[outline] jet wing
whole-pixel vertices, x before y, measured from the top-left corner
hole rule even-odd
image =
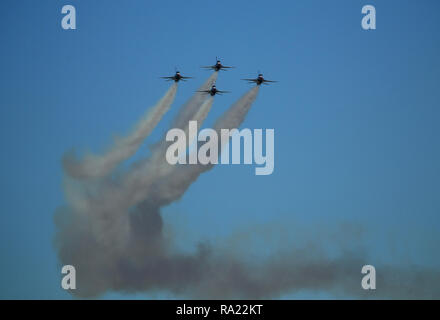
[[[230,93],[230,91],[225,91],[217,90],[216,92],[217,94]]]
[[[266,82],[275,83],[279,81],[277,81],[269,80],[265,80],[262,82]]]
[[[257,82],[259,80],[255,79],[241,79],[241,80],[253,82]]]

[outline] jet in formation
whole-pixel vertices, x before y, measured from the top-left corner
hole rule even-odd
[[[229,91],[222,91],[217,89],[215,85],[211,85],[213,86],[210,89],[206,90],[200,90],[196,91],[199,92],[209,94],[212,96],[215,96],[217,94],[229,93]]]
[[[161,77],[162,79],[166,79],[166,81],[172,81],[179,82],[181,80],[183,81],[187,81],[187,79],[191,79],[194,77],[190,77],[182,76],[180,72],[176,70],[175,75],[166,77]]]
[[[256,83],[257,85],[266,84],[264,85],[269,85],[269,83],[274,83],[278,81],[268,80],[264,79],[263,74],[261,73],[259,73],[257,78],[253,79],[242,79],[240,80],[248,81],[250,83]]]
[[[211,69],[217,71],[224,70],[224,71],[228,69],[235,68],[230,66],[225,66],[221,63],[220,58],[219,60],[216,56],[216,63],[214,65],[210,66],[204,66],[201,68],[207,69]]]

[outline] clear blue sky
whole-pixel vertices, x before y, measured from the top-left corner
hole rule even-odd
[[[438,1],[341,1],[87,1],[18,1],[0,1],[0,104],[1,178],[0,225],[1,247],[0,298],[71,298],[60,287],[60,268],[52,244],[54,229],[53,216],[55,208],[63,204],[61,157],[70,148],[98,151],[108,145],[113,135],[126,132],[139,117],[163,95],[169,85],[157,77],[173,74],[176,65],[184,74],[197,78],[179,86],[175,104],[137,156],[146,154],[148,145],[161,137],[178,109],[210,73],[198,67],[215,63],[216,55],[237,69],[220,74],[217,85],[232,94],[216,97],[207,126],[248,89],[239,78],[255,76],[259,69],[269,79],[280,80],[278,84],[263,88],[243,126],[249,128],[275,128],[275,171],[270,177],[255,176],[253,166],[219,166],[202,176],[179,202],[164,209],[164,217],[176,230],[176,236],[189,247],[200,239],[215,239],[250,226],[278,223],[293,229],[305,226],[312,237],[315,230],[344,223],[364,225],[370,256],[397,264],[412,263],[440,267],[438,252],[440,221],[440,89],[440,26]],[[377,10],[377,31],[361,30],[361,7],[373,3]],[[77,11],[77,30],[63,30],[60,26],[63,4],[73,4]],[[131,297],[111,293],[108,297]]]

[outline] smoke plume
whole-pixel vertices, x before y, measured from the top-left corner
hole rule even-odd
[[[182,297],[197,298],[276,298],[285,294],[298,293],[308,290],[344,296],[383,298],[425,298],[440,297],[440,275],[438,271],[424,269],[420,270],[386,266],[377,267],[379,288],[372,294],[361,289],[361,266],[367,264],[365,252],[358,247],[354,250],[341,246],[339,252],[330,254],[323,249],[323,239],[315,239],[302,246],[292,244],[288,249],[276,249],[266,257],[258,258],[252,257],[226,241],[216,244],[200,243],[193,254],[182,252],[177,249],[173,239],[164,232],[164,222],[161,215],[161,208],[179,199],[202,173],[212,168],[212,165],[169,165],[165,159],[166,143],[162,140],[153,148],[151,156],[135,163],[129,170],[114,172],[115,166],[135,152],[135,147],[140,145],[141,137],[146,137],[159,120],[150,120],[148,126],[115,146],[91,165],[85,159],[73,170],[70,164],[65,166],[66,172],[63,184],[67,204],[57,209],[55,219],[57,229],[55,245],[61,264],[76,266],[77,289],[71,292],[80,297],[95,297],[110,291],[117,291],[126,293],[166,291]],[[216,121],[214,130],[239,128],[257,97],[259,87],[254,87],[245,94]],[[197,93],[183,106],[172,126],[186,130],[189,120],[204,121],[211,107],[213,98]],[[214,73],[201,88],[208,88],[214,81],[218,73]],[[163,104],[170,105],[174,95],[171,88],[169,96]],[[162,112],[155,113],[154,119],[159,119],[168,107],[163,106]],[[82,180],[84,176],[100,176],[101,179]],[[215,194],[208,195],[215,201]]]

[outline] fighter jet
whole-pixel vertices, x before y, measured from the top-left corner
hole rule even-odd
[[[274,83],[278,81],[276,81],[268,80],[264,79],[263,74],[259,73],[257,78],[253,79],[240,79],[246,81],[256,83],[258,85],[264,84],[267,85],[270,83]]]
[[[217,94],[229,93],[229,91],[222,91],[217,89],[215,85],[214,85],[210,88],[212,89],[204,90],[199,90],[196,92],[207,93],[211,95],[211,96],[215,96]]]
[[[174,76],[162,77],[160,78],[165,79],[167,80],[165,81],[172,81],[179,82],[180,80],[185,81],[187,80],[185,79],[192,79],[192,77],[186,77],[181,75],[179,71],[176,70],[175,74]]]
[[[216,64],[211,66],[203,66],[200,68],[211,69],[217,71],[222,70],[226,71],[228,69],[233,68],[235,67],[227,66],[222,65],[221,61],[216,56]]]

